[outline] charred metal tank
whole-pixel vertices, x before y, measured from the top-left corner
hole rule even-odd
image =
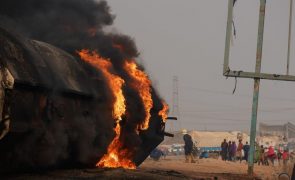
[[[111,117],[110,105],[106,104],[109,95],[104,93],[106,88],[99,78],[88,78],[95,77],[96,72],[88,70],[89,68],[86,64],[69,54],[49,44],[35,40],[31,40],[10,32],[4,28],[0,28],[0,151],[0,172],[6,172],[20,170],[81,167],[93,167],[106,151],[114,136],[113,129],[114,125]],[[159,109],[153,109],[149,129],[140,134],[141,142],[138,146],[133,160],[137,166],[141,164],[155,147],[164,140],[164,125],[157,113]]]

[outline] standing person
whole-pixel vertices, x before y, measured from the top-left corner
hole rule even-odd
[[[260,150],[261,146],[259,146],[259,144],[255,142],[255,164],[256,162],[259,166],[260,165],[260,161],[261,157],[260,159],[261,152],[260,154],[261,150],[261,148]]]
[[[235,142],[235,141],[232,142],[231,151],[230,149],[231,153],[232,161],[235,161],[236,159],[237,146]]]
[[[293,150],[289,155],[289,160],[290,158],[291,162],[295,162],[295,151]]]
[[[265,146],[264,150],[265,154],[264,152],[264,164],[267,166],[269,166],[268,157],[268,152],[266,152],[267,148]]]
[[[289,153],[287,149],[285,149],[282,155],[283,163],[284,167],[288,166],[287,165],[287,163],[289,159]]]
[[[228,155],[230,159],[230,161],[233,161],[234,159],[232,149],[233,151],[233,141],[231,141],[231,144],[228,148]]]
[[[275,153],[273,146],[269,146],[267,154],[267,156],[270,161],[272,165],[273,167],[274,165],[274,160],[276,156]]]
[[[222,160],[226,161],[227,157],[228,149],[228,142],[227,144],[226,139],[224,139],[224,140],[221,144],[221,152]]]
[[[279,146],[277,152],[277,157],[279,165],[280,167],[281,163],[281,162],[283,151],[281,146]]]
[[[240,160],[240,164],[242,162],[243,158],[242,154],[243,146],[242,140],[240,138],[237,148],[237,159]]]
[[[246,161],[247,162],[248,162],[248,158],[250,147],[247,141],[246,140],[246,144],[243,146],[244,154],[244,158]]]
[[[259,166],[261,162],[262,165],[266,165],[265,164],[264,156],[265,158],[264,153],[265,153],[263,145],[261,145],[259,151],[259,155],[258,164]]]
[[[232,157],[230,151],[232,145],[231,141],[228,142],[227,155],[227,160],[231,161],[232,159]]]
[[[183,139],[185,143],[184,149],[185,151],[185,161],[187,164],[190,160],[191,163],[195,163],[194,158],[192,153],[193,149],[193,144],[192,137],[188,134],[186,129],[183,129],[182,134],[183,132]]]

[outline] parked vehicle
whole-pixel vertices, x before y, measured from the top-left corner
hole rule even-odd
[[[184,145],[182,144],[173,144],[171,147],[171,149],[169,149],[169,152],[173,155],[183,155],[184,153]]]

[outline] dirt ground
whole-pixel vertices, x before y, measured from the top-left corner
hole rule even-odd
[[[121,179],[145,179],[149,180],[154,179],[176,179],[216,180],[214,179],[223,180],[250,180],[254,179],[271,180],[276,180],[278,176],[282,171],[282,167],[277,166],[255,166],[255,177],[249,177],[246,175],[247,171],[247,164],[244,162],[240,164],[239,162],[225,162],[215,159],[203,159],[199,160],[199,163],[185,163],[183,157],[170,156],[158,161],[154,161],[148,158],[137,170],[113,169],[92,169],[60,170],[38,173],[21,174],[2,177],[0,179],[33,180],[52,180],[58,179],[62,180],[71,179]]]
[[[141,168],[153,169],[164,170],[174,170],[184,174],[191,178],[200,177],[204,177],[214,179],[214,177],[218,177],[218,179],[237,179],[241,180],[242,179],[254,179],[247,176],[247,170],[248,166],[244,160],[242,163],[236,162],[225,162],[219,159],[200,159],[198,163],[185,163],[183,157],[174,157],[170,156],[157,162],[150,159],[146,160],[141,166]],[[273,180],[277,179],[278,175],[283,172],[283,167],[276,164],[273,166],[261,166],[255,165],[254,169],[255,179],[269,180]],[[291,164],[288,170],[291,175]]]

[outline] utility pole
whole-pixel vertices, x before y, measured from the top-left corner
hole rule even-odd
[[[255,144],[256,137],[257,115],[258,110],[259,94],[260,82],[260,78],[254,78],[254,89],[253,93],[252,112],[251,120],[250,139],[250,152],[248,168],[248,173],[249,175],[253,175],[254,169],[254,164]],[[261,0],[260,3],[259,19],[258,32],[257,43],[256,60],[255,73],[260,73],[261,71],[262,50],[263,46],[264,23],[265,21],[265,10],[266,0]]]
[[[229,66],[230,48],[230,39],[232,31],[233,5],[234,0],[228,0],[228,13],[227,26],[225,47],[224,62],[223,71],[223,75],[227,77],[244,78],[250,78],[254,79],[253,101],[252,106],[251,124],[250,133],[250,148],[248,166],[248,174],[253,176],[254,170],[254,159],[255,147],[256,133],[257,119],[259,94],[260,80],[263,79],[273,80],[290,81],[295,81],[295,76],[289,75],[290,53],[291,36],[292,16],[292,12],[293,0],[290,0],[290,6],[289,29],[288,49],[287,64],[287,70],[286,75],[280,74],[273,74],[261,73],[261,65],[263,45],[264,26],[265,18],[266,4],[266,0],[260,0],[259,16],[258,33],[257,42],[256,61],[255,72],[251,72],[237,71],[231,70]]]

